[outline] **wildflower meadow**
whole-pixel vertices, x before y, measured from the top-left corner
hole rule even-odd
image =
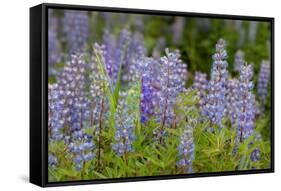
[[[55,9],[48,8],[48,182],[106,179],[201,173],[269,169],[271,164],[271,102],[270,23],[261,21],[216,19],[189,17],[166,16]]]

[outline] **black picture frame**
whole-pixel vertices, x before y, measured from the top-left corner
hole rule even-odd
[[[268,17],[245,16],[235,15],[210,14],[202,13],[179,12],[173,11],[134,9],[120,8],[77,5],[53,4],[46,4],[44,3],[30,8],[30,182],[39,186],[44,187],[74,185],[95,184],[103,183],[126,182],[137,181],[158,180],[184,178],[204,177],[215,176],[238,175],[246,174],[269,173],[274,172],[274,18]],[[270,23],[271,27],[271,89],[272,93],[271,100],[272,105],[271,108],[271,165],[270,169],[255,170],[235,171],[208,173],[200,173],[180,175],[155,176],[151,177],[141,177],[125,178],[90,180],[71,181],[63,182],[48,182],[48,158],[47,154],[48,150],[47,127],[47,120],[48,106],[47,102],[48,92],[47,86],[48,80],[48,69],[47,65],[48,45],[48,14],[47,12],[48,8],[63,9],[69,9],[95,11],[127,13],[135,13],[155,15],[165,15],[190,17],[211,18],[232,19],[258,21],[265,21]]]

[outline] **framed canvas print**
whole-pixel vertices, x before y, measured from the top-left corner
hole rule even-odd
[[[180,178],[274,172],[274,19],[265,17],[224,15],[102,7],[50,4],[41,4],[30,9],[30,182],[42,186],[52,186]]]

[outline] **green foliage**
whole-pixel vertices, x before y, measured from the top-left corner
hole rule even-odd
[[[56,168],[49,167],[49,180],[54,181],[99,179],[144,176],[168,175],[173,174],[183,174],[182,170],[177,168],[176,163],[179,160],[177,156],[178,154],[177,146],[184,127],[189,121],[185,119],[186,116],[196,119],[199,115],[199,111],[196,106],[198,99],[196,95],[196,91],[189,91],[179,95],[175,109],[176,116],[183,116],[175,128],[167,128],[167,134],[164,139],[165,144],[160,144],[154,140],[153,130],[160,125],[152,119],[145,124],[140,123],[139,103],[140,99],[140,83],[138,82],[128,90],[126,100],[130,108],[130,112],[135,113],[136,131],[136,139],[133,144],[134,151],[122,157],[118,156],[112,151],[111,146],[114,135],[114,132],[110,131],[103,132],[104,141],[103,164],[100,170],[95,169],[96,158],[86,163],[82,172],[75,171],[72,165],[66,146],[63,141],[49,145],[49,153],[55,153],[58,158],[59,164]],[[195,158],[193,162],[193,168],[195,173],[217,172],[241,170],[247,170],[253,167],[259,169],[269,168],[270,162],[270,141],[255,140],[256,134],[260,133],[266,125],[266,118],[262,118],[259,122],[254,135],[239,145],[236,153],[234,155],[236,129],[231,127],[220,128],[216,127],[210,129],[209,121],[203,119],[194,125]],[[251,154],[255,148],[259,148],[261,152],[261,160],[253,162],[250,159]],[[92,129],[88,128],[86,133],[91,133]]]

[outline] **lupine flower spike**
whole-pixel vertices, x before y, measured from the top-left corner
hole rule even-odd
[[[115,142],[116,142],[112,147],[116,154],[120,156],[126,155],[128,153],[134,150],[132,144],[135,138],[135,134],[134,133],[135,129],[134,119],[132,115],[129,115],[128,108],[124,99],[121,99],[118,104],[115,119],[116,132],[115,133]],[[124,98],[127,95],[123,95]]]
[[[236,125],[237,121],[238,110],[237,105],[238,100],[239,102],[238,90],[239,82],[238,80],[234,78],[235,79],[230,79],[227,81],[227,85],[226,102],[226,114],[229,118],[231,122],[233,128]]]
[[[193,172],[192,163],[195,157],[195,150],[194,152],[195,146],[193,140],[193,129],[196,124],[196,123],[195,119],[189,119],[183,131],[183,133],[180,139],[180,143],[178,147],[178,152],[179,162],[178,160],[177,165],[180,169],[181,168],[185,169],[185,173],[191,173]]]
[[[207,74],[199,72],[195,72],[193,87],[196,91],[197,89],[197,94],[199,98],[199,102],[198,104],[200,108],[203,107],[205,99],[206,99],[206,93],[208,85]]]
[[[211,74],[211,78],[208,85],[208,94],[206,98],[205,104],[203,108],[203,114],[209,118],[212,123],[217,125],[220,127],[222,127],[221,121],[224,116],[225,112],[226,90],[226,86],[228,73],[226,69],[227,69],[228,64],[226,60],[227,57],[227,53],[225,49],[226,44],[224,40],[220,39],[216,45],[216,52],[213,56],[213,64]]]
[[[174,118],[174,114],[173,107],[175,103],[176,99],[180,92],[184,90],[185,85],[185,81],[181,79],[186,76],[182,74],[186,72],[186,71],[181,60],[179,59],[180,55],[178,52],[169,52],[168,48],[165,51],[166,55],[160,59],[160,74],[157,78],[159,90],[157,93],[159,112],[157,116],[157,120],[160,124],[159,133],[156,134],[163,135],[165,131],[164,128],[172,125]],[[162,136],[160,138],[160,142],[162,142]]]
[[[237,101],[238,115],[237,114],[238,120],[237,135],[236,137],[237,141],[241,142],[246,139],[251,135],[252,135],[255,125],[254,121],[255,119],[255,100],[252,91],[254,87],[254,85],[252,81],[253,73],[252,66],[250,65],[242,65],[240,71],[240,76],[239,81],[238,92],[239,100]]]

